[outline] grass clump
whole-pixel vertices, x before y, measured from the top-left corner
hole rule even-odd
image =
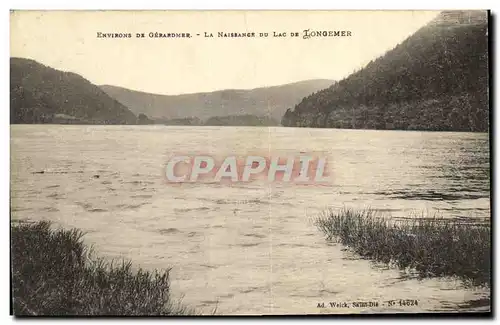
[[[48,222],[12,225],[11,234],[13,309],[15,315],[180,315],[188,313],[186,309],[172,302],[169,295],[169,270],[152,272],[139,269],[134,271],[130,262],[122,262],[118,264],[108,263],[101,259],[91,259],[90,249],[82,242],[83,233],[78,230],[53,230]]]
[[[418,217],[399,220],[376,216],[373,210],[361,210],[343,209],[338,212],[330,211],[317,219],[315,224],[332,240],[336,240],[363,257],[389,264],[394,264],[402,269],[410,269],[416,271],[421,277],[454,276],[461,278],[464,282],[474,285],[490,285],[491,278],[490,271],[491,229],[489,225],[468,224],[436,217],[430,218]]]

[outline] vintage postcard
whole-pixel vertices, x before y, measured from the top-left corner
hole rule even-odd
[[[490,197],[489,14],[488,10],[394,11],[38,11],[14,10],[10,12],[11,279],[12,315],[116,315],[175,316],[387,314],[391,313],[491,313],[491,216]]]

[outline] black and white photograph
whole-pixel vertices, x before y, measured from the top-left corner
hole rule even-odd
[[[485,315],[492,313],[491,103],[490,10],[73,10],[18,10],[9,11],[10,197],[10,295],[12,316],[257,316],[438,314],[447,313]]]

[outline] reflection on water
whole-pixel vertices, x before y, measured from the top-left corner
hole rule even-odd
[[[460,308],[471,310],[484,309],[489,290],[482,288],[467,288],[455,279],[425,279],[359,258],[338,244],[327,242],[311,221],[326,209],[371,207],[386,215],[402,218],[424,213],[473,222],[489,221],[489,147],[487,134],[277,128],[221,127],[104,126],[14,125],[11,129],[12,164],[11,197],[13,219],[50,220],[64,227],[77,227],[87,232],[85,239],[94,245],[98,253],[109,258],[127,258],[146,268],[172,268],[172,292],[202,313],[210,313],[216,308],[220,314],[324,313],[456,310]],[[221,157],[228,155],[276,151],[295,154],[302,152],[326,152],[334,182],[323,186],[302,186],[295,184],[236,183],[229,186],[216,183],[171,186],[164,183],[163,168],[172,153],[203,153]],[[393,299],[417,299],[420,305],[413,307],[384,307],[349,310],[333,308],[317,309],[318,302],[374,300],[383,301]]]
[[[432,190],[419,191],[417,190],[397,191],[379,192],[374,192],[373,194],[382,196],[386,196],[390,198],[399,198],[407,200],[412,200],[443,201],[464,200],[473,199],[488,198],[490,195],[483,194],[479,194],[465,193],[457,189],[450,189],[450,193],[440,192]]]

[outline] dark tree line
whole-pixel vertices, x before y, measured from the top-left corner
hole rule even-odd
[[[205,121],[203,125],[222,126],[274,126],[278,125],[278,122],[271,118],[266,116],[258,116],[247,114],[243,115],[239,115],[219,116],[212,117]]]
[[[371,62],[367,66],[328,88],[306,97],[292,110],[287,110],[282,120],[283,126],[294,126],[348,128],[423,130],[487,131],[489,114],[488,97],[488,50],[487,27],[485,23],[464,25],[429,25],[422,28],[413,35],[381,57]]]

